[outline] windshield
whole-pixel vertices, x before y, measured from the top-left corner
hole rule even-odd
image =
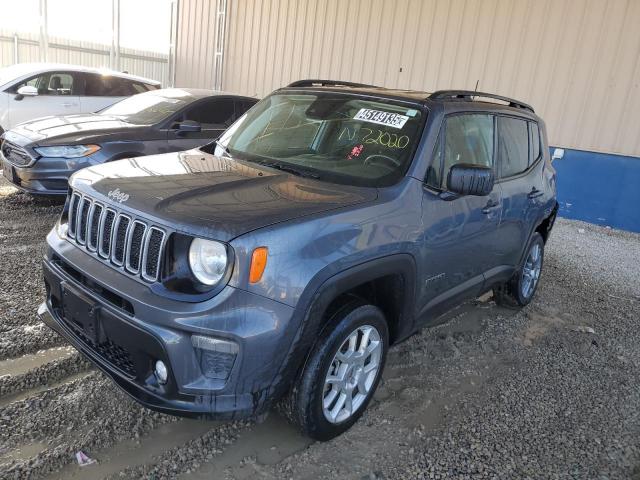
[[[163,91],[162,93],[150,92],[134,95],[102,110],[98,113],[106,115],[115,116],[128,123],[139,125],[151,125],[162,121],[193,101],[194,97],[185,94],[179,95],[169,95],[167,91]]]
[[[33,71],[34,67],[28,64],[16,64],[11,66],[0,68],[0,87],[16,79]]]
[[[384,99],[370,99],[354,95],[330,92],[329,93],[279,93],[266,98],[257,104],[243,117],[224,133],[219,142],[218,154],[226,153],[234,157],[271,166],[294,173],[316,177],[330,182],[366,186],[381,186],[390,185],[398,181],[406,171],[420,136],[423,122],[421,110],[415,107]]]

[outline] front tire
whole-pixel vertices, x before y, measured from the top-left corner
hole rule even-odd
[[[299,427],[305,435],[317,440],[326,441],[339,435],[348,429],[359,419],[373,396],[381,377],[389,344],[388,326],[381,310],[374,306],[357,302],[346,306],[337,312],[324,330],[308,361],[291,392],[290,403],[290,417]]]
[[[506,306],[521,307],[530,303],[537,289],[543,265],[544,255],[544,241],[542,237],[538,232],[534,232],[528,247],[523,263],[510,281],[498,287],[494,288],[494,298],[497,304]]]

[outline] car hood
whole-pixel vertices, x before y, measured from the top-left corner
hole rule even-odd
[[[301,177],[244,161],[215,156],[196,149],[188,151],[122,160],[80,170],[70,180],[71,187],[99,200],[171,228],[188,233],[226,241],[253,230],[285,221],[377,199],[377,189],[339,185]]]
[[[39,145],[43,144],[50,145],[81,142],[93,139],[98,136],[122,134],[122,133],[147,128],[143,126],[130,124],[112,116],[97,114],[79,114],[75,115],[44,117],[18,125],[11,130],[13,137],[12,141],[22,146],[29,144]]]

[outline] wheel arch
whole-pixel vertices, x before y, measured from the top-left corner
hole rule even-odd
[[[349,300],[353,301],[354,297],[371,303],[372,295],[376,295],[378,299],[385,298],[382,302],[372,302],[384,312],[389,327],[391,344],[403,339],[413,333],[415,314],[416,277],[416,264],[412,255],[403,253],[371,259],[329,275],[318,274],[307,286],[294,310],[294,317],[299,318],[298,329],[278,376],[274,379],[275,397],[282,397],[306,365],[309,356],[316,344],[329,317]],[[368,292],[366,288],[373,285],[374,289]],[[382,289],[386,289],[385,295],[381,296]],[[387,317],[391,313],[395,318]]]

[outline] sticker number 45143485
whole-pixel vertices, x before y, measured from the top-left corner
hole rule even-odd
[[[359,120],[377,124],[389,126],[394,128],[401,129],[409,118],[408,116],[387,112],[370,109],[361,108],[354,117],[355,120]]]

